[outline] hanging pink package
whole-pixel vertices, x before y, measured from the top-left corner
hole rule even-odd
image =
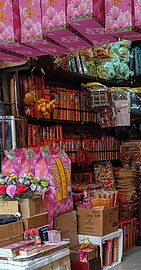
[[[29,149],[23,148],[21,152],[22,157],[21,160],[21,166],[19,172],[19,176],[21,177],[25,175],[23,174],[27,174],[32,173],[34,176],[35,174],[35,167],[40,154],[39,149],[38,147],[34,147],[36,148],[31,148]]]
[[[2,175],[10,176],[8,175],[12,174],[16,174],[14,175],[18,176],[21,163],[20,149],[17,149],[13,150],[6,150],[5,152],[5,156],[2,163]]]
[[[41,147],[41,150],[42,156],[45,160],[47,165],[48,173],[48,179],[46,180],[50,181],[51,185],[45,193],[43,197],[44,201],[44,210],[50,213],[50,227],[52,230],[53,224],[53,218],[65,212],[71,211],[73,208],[73,203],[71,185],[71,162],[69,158],[66,153],[62,150],[55,148]]]

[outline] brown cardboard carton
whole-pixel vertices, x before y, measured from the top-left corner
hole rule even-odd
[[[76,216],[76,212],[74,211],[70,211],[72,212],[65,213],[57,217],[55,217],[54,222],[54,229],[61,230],[61,233],[62,239],[70,239],[70,247],[73,248],[77,247],[78,245],[77,228]]]
[[[22,216],[23,217],[28,218],[38,214],[40,214],[44,212],[43,209],[42,197],[40,196],[33,198],[29,198],[23,199],[19,201],[19,211],[21,212]]]
[[[14,213],[18,212],[18,201],[14,200],[0,200],[0,214],[16,214]]]
[[[23,226],[23,222],[21,221],[17,222],[11,223],[10,224],[0,225],[0,247],[10,244],[14,243],[18,241],[22,240],[22,236],[24,231]]]
[[[48,212],[40,214],[39,214],[29,218],[24,218],[23,221],[24,225],[24,229],[27,230],[34,228],[38,228],[43,226],[48,225],[49,220],[48,217]]]
[[[118,211],[117,207],[103,208],[105,207],[97,207],[90,209],[78,208],[78,233],[81,234],[89,235],[102,236],[113,232],[117,230],[118,230]]]

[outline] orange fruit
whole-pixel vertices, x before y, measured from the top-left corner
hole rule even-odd
[[[41,112],[44,113],[46,112],[46,107],[44,106],[41,107]]]

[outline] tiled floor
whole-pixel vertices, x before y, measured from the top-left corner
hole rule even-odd
[[[114,270],[141,270],[141,247],[136,247],[130,250],[125,254],[123,258],[123,262],[120,265],[113,268],[111,269]]]

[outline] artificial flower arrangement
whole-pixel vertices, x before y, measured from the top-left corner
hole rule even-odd
[[[22,177],[17,177],[16,175],[12,174],[9,176],[4,176],[0,175],[0,197],[2,197],[4,199],[12,198],[17,199],[28,198],[33,197],[36,195],[38,195],[44,193],[51,184],[49,181],[48,183],[46,179],[41,179],[38,177],[33,176],[33,174],[29,173],[31,174],[26,174]]]

